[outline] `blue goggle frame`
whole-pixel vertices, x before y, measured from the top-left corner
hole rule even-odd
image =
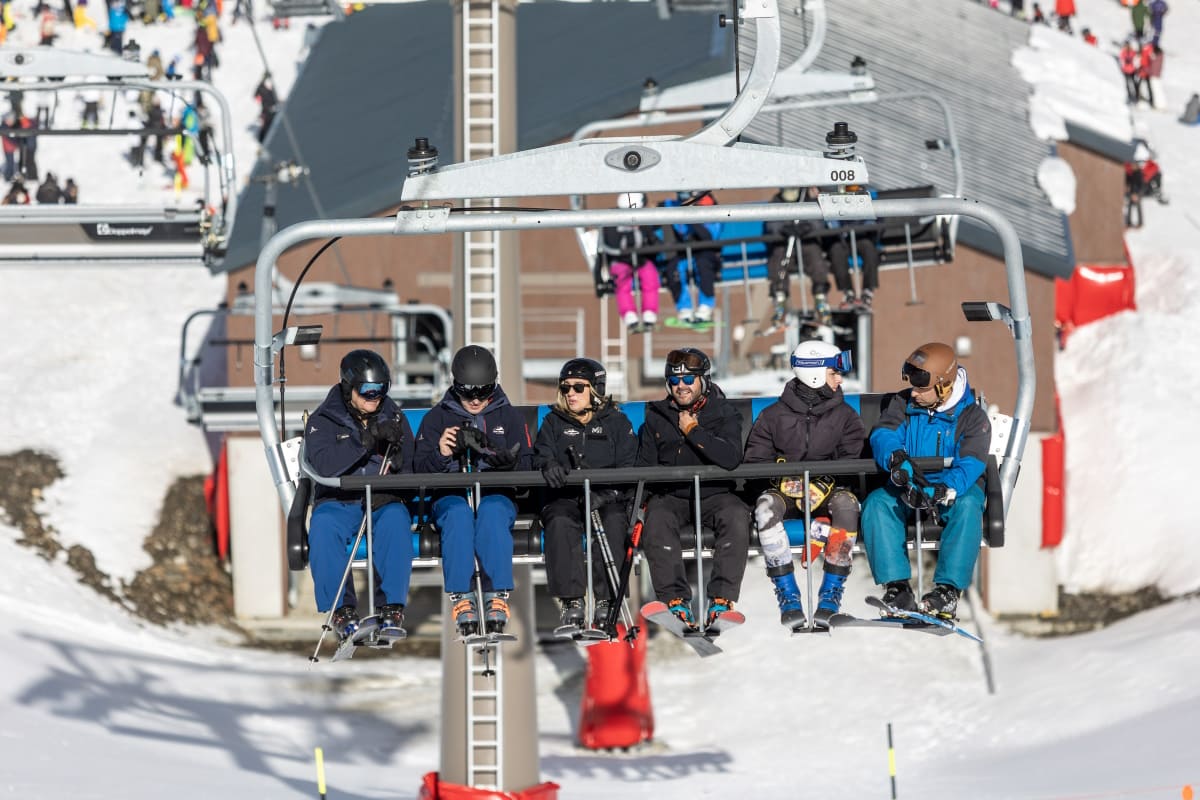
[[[826,367],[843,374],[851,372],[853,368],[851,351],[843,351],[836,355],[822,358],[804,358],[793,355],[790,360],[792,368],[817,368]]]
[[[373,382],[363,382],[357,389],[358,394],[365,399],[371,401],[381,398],[386,393],[387,385],[383,383]]]

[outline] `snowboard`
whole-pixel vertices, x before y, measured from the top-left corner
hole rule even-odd
[[[982,639],[966,630],[953,624],[953,622],[920,612],[902,610],[886,604],[878,597],[868,596],[866,600],[867,604],[876,608],[888,615],[905,619],[913,620],[940,627],[951,633],[955,633],[978,643],[982,643]]]
[[[666,327],[688,329],[696,331],[708,331],[720,324],[722,324],[711,320],[707,321],[692,322],[688,322],[681,320],[677,317],[669,317],[664,320]]]
[[[712,656],[723,652],[712,640],[713,636],[719,635],[723,629],[717,629],[711,636],[699,628],[693,629],[686,627],[680,619],[670,612],[666,604],[659,601],[653,601],[644,605],[641,610],[641,615],[682,640],[702,658]],[[739,617],[743,615],[737,612],[728,612]],[[731,625],[741,624],[730,619]]]

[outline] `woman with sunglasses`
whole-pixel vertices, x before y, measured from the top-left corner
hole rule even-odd
[[[958,364],[954,349],[943,343],[928,343],[914,350],[902,366],[902,378],[912,387],[895,394],[869,436],[876,463],[892,474],[892,482],[871,492],[863,506],[862,527],[868,559],[876,583],[887,587],[882,602],[901,610],[918,610],[910,583],[911,569],[906,548],[906,521],[915,514],[910,491],[917,490],[925,496],[922,502],[939,508],[943,526],[933,589],[922,597],[919,610],[950,620],[955,618],[959,596],[969,585],[982,540],[984,495],[983,486],[991,436],[990,418],[974,397],[964,368]],[[952,467],[923,475],[927,485],[919,485],[910,458],[932,456],[953,457]]]
[[[413,471],[414,438],[408,422],[397,404],[387,394],[390,384],[390,371],[384,359],[373,351],[362,349],[349,352],[340,363],[340,383],[332,387],[324,401],[309,418],[304,436],[305,452],[309,464],[322,476],[368,475]],[[318,610],[324,612],[336,607],[331,623],[340,639],[354,636],[360,625],[353,582],[348,581],[341,597],[335,597],[346,568],[347,551],[356,537],[364,512],[363,494],[317,484],[309,531],[309,556]],[[399,496],[380,491],[372,493],[372,557],[384,603],[379,610],[379,625],[383,633],[402,628],[404,607],[407,603],[413,555],[410,511]],[[386,466],[382,459],[391,450]]]
[[[637,466],[682,466],[717,465],[732,471],[742,462],[742,416],[710,378],[711,363],[706,354],[696,348],[682,348],[668,353],[665,369],[667,398],[646,405],[646,420],[640,430]],[[655,494],[648,501],[643,533],[643,547],[657,598],[690,629],[698,628],[691,606],[691,588],[682,558],[681,531],[694,527],[691,481],[680,484],[654,483]],[[733,493],[733,481],[706,481],[701,484],[700,512],[702,524],[715,532],[713,567],[705,592],[710,599],[704,623],[709,625],[721,614],[732,609],[739,596],[748,553],[750,512],[746,504]]]
[[[584,553],[585,507],[582,486],[565,487],[567,473],[574,469],[598,469],[633,466],[637,456],[637,440],[630,421],[606,393],[606,371],[601,363],[584,357],[568,360],[560,370],[558,397],[540,426],[534,448],[534,467],[541,470],[549,490],[540,517],[543,526],[548,590],[561,604],[561,626],[585,627],[584,597],[587,584]],[[629,525],[628,506],[623,492],[609,485],[596,486],[591,493],[592,508],[597,510],[612,553],[623,553]],[[592,568],[595,603],[592,625],[599,626],[607,619],[612,599],[606,579],[603,561],[597,546],[592,548]]]
[[[453,358],[451,368],[453,382],[439,403],[424,416],[418,430],[414,458],[415,471],[435,473],[530,469],[531,441],[523,415],[512,405],[497,382],[498,370],[494,356],[484,347],[471,345],[461,348]],[[454,620],[461,635],[470,636],[481,631],[481,611],[476,606],[472,580],[478,562],[484,594],[483,625],[487,632],[502,632],[509,619],[508,594],[513,588],[513,549],[512,526],[517,515],[512,489],[492,489],[481,492],[473,510],[463,489],[434,492],[433,517],[441,537],[444,589],[449,593]]]
[[[842,390],[844,375],[852,369],[851,354],[819,339],[800,343],[792,352],[790,361],[795,377],[786,384],[777,402],[760,412],[747,440],[744,463],[788,461],[828,461],[860,457],[867,434],[859,414],[846,403]],[[837,486],[833,476],[810,476],[809,482],[793,476],[774,480],[771,488],[758,496],[754,513],[767,572],[773,583],[783,626],[796,627],[806,623],[784,520],[804,518],[807,497],[816,541],[824,544],[823,577],[813,623],[827,628],[828,618],[839,611],[844,584],[852,566],[851,553],[858,534],[860,504],[851,489]],[[804,552],[801,563],[807,566],[810,554]]]

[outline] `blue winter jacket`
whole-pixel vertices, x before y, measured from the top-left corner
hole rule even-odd
[[[416,472],[433,473],[457,472],[462,468],[457,455],[442,456],[438,443],[445,429],[470,422],[485,432],[491,450],[511,449],[515,444],[520,444],[516,464],[512,469],[527,470],[531,469],[532,442],[523,414],[512,406],[503,390],[498,385],[491,400],[479,415],[473,415],[465,409],[451,391],[447,391],[439,403],[424,416],[417,432],[414,465]],[[473,453],[472,471],[486,471],[494,469],[484,461],[482,455]]]
[[[960,370],[959,378],[963,383],[964,392],[956,405],[945,411],[926,409],[912,402],[910,389],[899,392],[891,400],[870,434],[870,442],[876,464],[887,470],[892,452],[903,449],[912,457],[950,456],[954,459],[952,468],[925,473],[931,483],[944,485],[961,495],[977,482],[982,486],[991,438],[991,426],[987,413],[975,400],[964,370]]]
[[[378,475],[387,444],[381,441],[370,451],[364,446],[362,436],[364,426],[352,416],[343,398],[340,384],[331,388],[324,401],[309,418],[304,436],[306,460],[318,474],[327,477],[354,475]],[[410,425],[397,404],[389,397],[385,397],[376,413],[380,417],[397,419],[402,424],[403,440],[398,458],[393,456],[390,472],[413,472],[414,439]],[[362,500],[362,492],[347,492],[317,484],[315,494],[315,503],[331,500],[352,501]],[[373,497],[373,504],[378,506],[384,497]]]

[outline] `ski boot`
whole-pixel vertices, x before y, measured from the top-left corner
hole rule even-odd
[[[560,621],[560,626],[564,627],[569,626],[582,627],[584,619],[584,606],[582,598],[559,598],[561,608]]]
[[[608,599],[601,599],[596,601],[593,616],[593,626],[599,628],[607,624],[607,620],[612,606],[612,601]]]
[[[658,319],[657,313],[653,311],[644,311],[642,315],[642,324],[640,332],[650,332],[655,329]]]
[[[908,581],[895,581],[887,584],[886,590],[881,599],[884,604],[901,610],[910,611],[917,611],[915,597]]]
[[[683,623],[685,630],[690,631],[699,630],[690,606],[690,600],[683,598],[674,598],[667,603],[668,609],[675,616]]]
[[[794,572],[789,572],[782,575],[775,576],[771,579],[775,587],[775,595],[781,612],[780,623],[786,627],[793,628],[803,624],[806,620]]]
[[[478,634],[480,620],[473,593],[450,593],[450,601],[452,606],[451,613],[460,636],[466,637]]]
[[[863,289],[860,299],[861,306],[869,310],[872,306],[873,300],[873,290],[869,289]]]
[[[814,294],[815,321],[822,326],[829,326],[832,322],[832,312],[826,296],[823,294]]]
[[[819,600],[817,608],[814,614],[814,622],[823,627],[828,627],[830,617],[839,612],[845,583],[847,576],[835,574],[825,571],[819,593]]]
[[[713,322],[713,315],[714,311],[713,306],[701,304],[696,308],[695,315],[694,324],[701,325]]]
[[[956,617],[957,604],[960,592],[956,587],[946,584],[936,584],[933,589],[922,597],[919,609],[923,612],[944,620],[953,621]]]
[[[486,632],[491,633],[503,633],[506,625],[509,620],[509,608],[507,603],[508,591],[491,591],[484,594]]]
[[[631,335],[640,333],[642,332],[638,314],[634,311],[628,311],[623,316],[623,321],[626,326],[627,333]]]
[[[330,623],[340,642],[352,637],[359,627],[360,619],[355,606],[342,606],[335,611],[330,619]]]
[[[726,598],[718,597],[713,597],[709,604],[706,616],[706,627],[712,625],[721,614],[734,610],[734,603]]]
[[[841,306],[841,310],[848,310],[856,308],[859,304],[858,298],[853,290],[848,290],[843,293],[843,300]]]
[[[386,604],[380,608],[379,615],[379,624],[381,629],[385,631],[390,630],[403,630],[404,610],[405,606],[402,604]]]

